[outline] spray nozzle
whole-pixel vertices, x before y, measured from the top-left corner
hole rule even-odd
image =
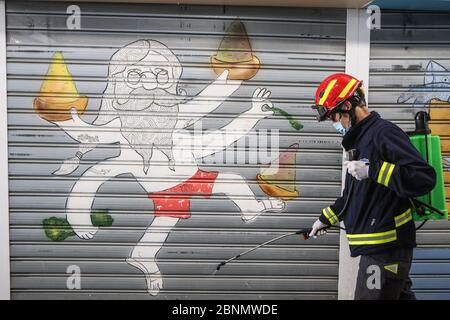
[[[430,119],[430,117],[428,113],[424,111],[420,111],[416,113],[415,118],[415,134],[430,134],[431,132],[430,128],[429,127],[428,122]]]
[[[312,229],[310,228],[308,229],[302,229],[297,231],[296,234],[302,235],[304,240],[308,240],[309,238],[309,234],[311,233]]]
[[[217,271],[219,271],[221,267],[225,265],[226,263],[227,262],[223,261],[217,265],[216,270]]]

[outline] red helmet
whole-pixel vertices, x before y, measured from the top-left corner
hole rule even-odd
[[[336,73],[325,78],[320,84],[315,95],[315,105],[311,106],[319,112],[319,121],[323,121],[331,115],[332,111],[341,105],[341,103],[354,96],[356,89],[361,85],[361,81],[350,75],[342,73]]]

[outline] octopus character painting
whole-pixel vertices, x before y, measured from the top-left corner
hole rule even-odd
[[[198,163],[201,159],[223,150],[244,136],[262,119],[273,114],[269,91],[264,88],[257,88],[253,94],[250,108],[237,116],[228,124],[221,128],[194,133],[186,128],[217,108],[240,87],[242,80],[229,80],[229,70],[223,71],[215,80],[190,100],[177,86],[183,71],[181,63],[172,51],[160,42],[152,40],[138,40],[121,48],[113,54],[109,63],[107,87],[104,91],[98,116],[91,124],[79,118],[87,103],[85,97],[73,99],[59,116],[50,117],[55,111],[48,111],[50,102],[43,97],[36,97],[34,107],[41,117],[55,124],[80,145],[76,157],[67,160],[54,175],[67,175],[74,171],[83,155],[98,145],[117,144],[121,154],[93,165],[81,175],[72,188],[66,203],[66,217],[76,235],[81,239],[90,240],[96,235],[98,228],[92,224],[90,214],[96,194],[103,183],[119,175],[131,174],[147,193],[154,206],[154,218],[126,261],[144,273],[149,294],[156,295],[163,287],[163,280],[156,258],[170,231],[180,219],[190,218],[190,196],[209,198],[214,194],[223,194],[229,197],[242,212],[242,221],[249,222],[264,212],[278,212],[284,209],[284,202],[279,198],[267,196],[259,201],[243,177],[239,174],[199,170]],[[80,192],[86,196],[79,197]]]

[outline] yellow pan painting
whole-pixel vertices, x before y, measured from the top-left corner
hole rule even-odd
[[[71,108],[75,108],[79,114],[82,114],[86,108],[89,99],[85,96],[80,96],[78,92],[73,78],[68,69],[61,52],[56,52],[53,56],[50,66],[41,86],[39,94],[33,101],[33,108],[40,117],[48,121],[63,121],[71,119],[70,110]]]
[[[296,159],[296,153],[299,147],[297,143],[290,146],[286,151],[281,153],[279,157],[273,162],[272,162],[270,167],[261,169],[260,173],[256,177],[257,182],[264,193],[272,197],[280,198],[285,201],[290,200],[299,196],[299,192],[296,188],[296,173],[295,169]]]

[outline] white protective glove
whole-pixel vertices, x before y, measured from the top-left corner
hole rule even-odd
[[[323,223],[318,219],[313,225],[312,227],[312,231],[310,232],[309,237],[313,237],[315,239],[319,236],[327,234],[325,229],[321,230],[319,229],[329,226]]]
[[[368,178],[369,176],[369,166],[366,162],[362,161],[358,160],[360,161],[345,161],[344,163],[344,167],[348,168],[348,173],[358,180],[362,180]]]

